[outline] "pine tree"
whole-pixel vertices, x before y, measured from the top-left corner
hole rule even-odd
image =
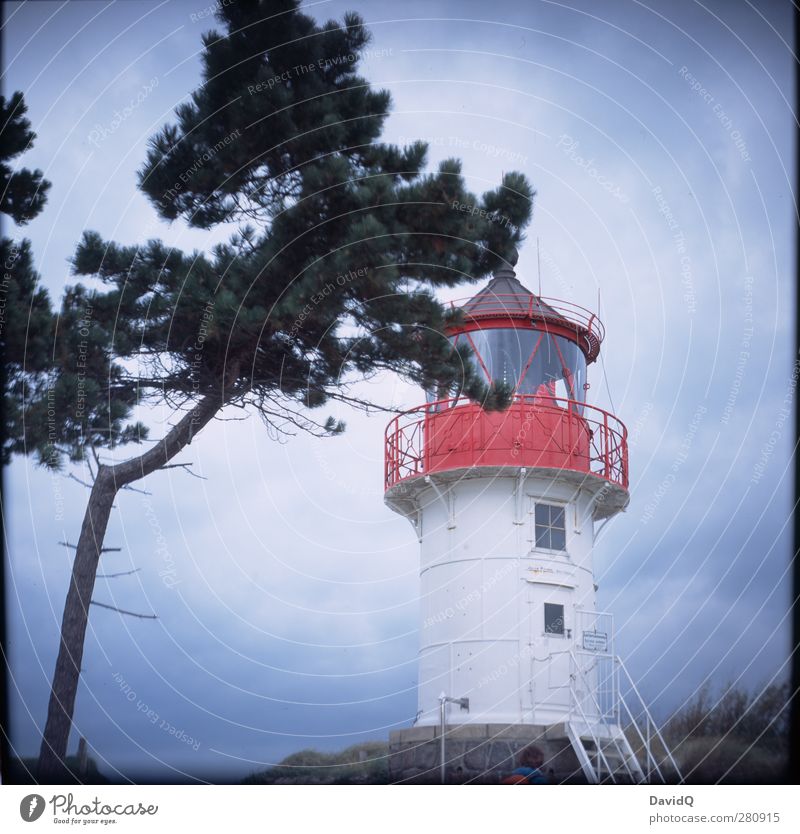
[[[25,409],[53,363],[49,350],[52,341],[53,323],[51,304],[47,291],[39,285],[39,276],[34,267],[30,241],[26,239],[17,240],[4,236],[0,240],[0,259],[3,275],[0,285],[0,347],[3,357],[3,463],[7,464],[14,452],[25,453]],[[3,183],[0,198],[0,212],[12,218],[17,225],[25,225],[43,210],[50,185],[40,170],[13,169],[9,162],[31,148],[36,137],[26,116],[27,110],[22,92],[15,92],[8,101],[0,95],[0,177]]]
[[[119,490],[167,465],[226,405],[246,406],[280,431],[297,426],[325,436],[345,428],[331,417],[314,420],[313,412],[333,400],[361,404],[351,387],[368,375],[389,370],[427,387],[433,382],[482,397],[501,408],[503,395],[483,389],[472,369],[441,335],[454,316],[436,300],[435,290],[484,275],[508,257],[530,219],[534,192],[522,174],[507,173],[498,188],[479,197],[466,190],[458,160],[447,160],[433,173],[426,173],[426,145],[418,142],[402,148],[379,140],[391,104],[388,92],[373,90],[359,72],[360,56],[370,36],[356,14],[319,25],[292,0],[242,1],[222,7],[217,16],[225,30],[204,35],[202,84],[176,111],[176,120],[154,135],[138,183],[162,217],[205,229],[233,222],[239,230],[210,253],[182,253],[155,241],[127,247],[86,232],[73,258],[73,272],[102,282],[100,290],[76,285],[64,297],[56,346],[59,385],[67,417],[58,421],[59,439],[48,446],[49,458],[95,459],[94,480],[76,551],[39,764],[40,781],[62,778],[92,591],[112,503]],[[102,463],[97,450],[146,440],[145,427],[128,421],[134,405],[166,402],[180,412],[171,430],[140,455],[114,464]]]
[[[31,171],[26,168],[14,170],[8,163],[31,148],[36,137],[26,116],[27,109],[22,92],[15,92],[9,100],[0,95],[0,121],[2,136],[0,147],[0,177],[2,181],[2,190],[0,198],[0,212],[11,216],[16,224],[23,225],[33,219],[41,212],[45,205],[50,184],[39,169]]]

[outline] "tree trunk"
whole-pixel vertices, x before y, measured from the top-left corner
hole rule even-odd
[[[54,673],[46,723],[38,761],[37,778],[39,783],[74,781],[64,765],[78,684],[90,603],[107,526],[115,497],[122,487],[147,475],[163,466],[183,449],[223,406],[223,397],[207,395],[160,441],[144,454],[112,466],[100,466],[91,491],[79,538],[62,621],[60,645]]]
[[[78,683],[90,602],[94,586],[100,553],[117,487],[109,476],[107,467],[101,467],[92,488],[78,543],[62,621],[60,646],[54,674],[46,724],[38,766],[38,778],[40,782],[60,782],[71,781],[63,768]]]

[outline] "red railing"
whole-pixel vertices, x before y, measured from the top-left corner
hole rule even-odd
[[[585,332],[601,343],[605,335],[604,325],[592,311],[570,302],[554,298],[515,294],[488,294],[484,296],[454,300],[449,304],[453,308],[462,308],[467,317],[474,319],[514,316],[521,316],[562,325],[569,324]],[[476,303],[476,308],[473,312],[469,310],[470,302]]]
[[[628,489],[627,430],[622,422],[604,410],[572,400],[517,394],[508,410],[489,412],[465,398],[444,400],[411,409],[392,420],[386,428],[385,459],[385,489],[406,479],[448,470],[481,466],[517,466],[565,469],[595,475]]]

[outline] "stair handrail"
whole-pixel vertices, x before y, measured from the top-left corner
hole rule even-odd
[[[586,717],[580,702],[575,697],[575,703],[583,719],[583,723],[588,729],[589,733],[597,751],[610,775],[612,774],[610,766],[606,758],[598,739]],[[591,768],[599,784],[600,776],[599,769],[595,771],[589,758],[588,753],[584,747],[584,752],[589,762]],[[570,685],[571,694],[574,694],[574,689]],[[579,742],[581,741],[580,734],[577,737]]]
[[[595,696],[591,686],[579,664],[573,650],[570,649],[569,653],[574,666],[578,671],[597,711],[600,722],[606,724],[610,731],[609,735],[629,777],[636,783],[638,779],[628,762],[628,758],[625,753],[620,747],[617,738],[612,729],[613,725],[609,725],[600,705]],[[602,747],[598,742],[593,730],[586,719],[582,708],[575,694],[574,688],[571,684],[570,689],[585,722],[589,728],[592,739],[601,755],[611,778],[615,782],[613,773],[602,751]],[[619,692],[617,692],[617,698],[619,698]],[[613,663],[614,656],[611,655]]]
[[[650,769],[651,764],[655,769],[662,783],[666,784],[666,780],[651,749],[650,743],[644,738],[636,720],[623,696],[620,694],[619,699],[620,703],[625,709],[631,724],[640,740],[645,751],[648,770]]]
[[[621,658],[616,655],[616,660],[620,669],[624,674],[631,688],[641,703],[644,713],[654,730],[657,738],[661,743],[667,757],[679,779],[678,785],[684,783],[684,778],[675,760],[669,747],[664,739],[658,726],[654,720],[648,708],[637,687]],[[630,710],[620,693],[620,700],[625,706],[630,716]],[[632,719],[634,726],[636,722]],[[665,781],[663,777],[661,781]]]

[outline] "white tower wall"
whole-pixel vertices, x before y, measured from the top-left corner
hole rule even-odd
[[[496,473],[460,479],[436,474],[424,480],[413,500],[421,546],[421,609],[418,726],[439,722],[439,696],[469,697],[469,712],[450,706],[447,723],[522,723],[546,725],[568,720],[570,651],[580,640],[577,611],[595,609],[592,551],[594,533],[593,514],[601,482],[594,478],[576,480],[574,473],[553,474],[507,467]],[[535,546],[534,508],[537,502],[564,508],[565,551],[546,549]],[[563,634],[545,632],[544,603],[563,606]]]

